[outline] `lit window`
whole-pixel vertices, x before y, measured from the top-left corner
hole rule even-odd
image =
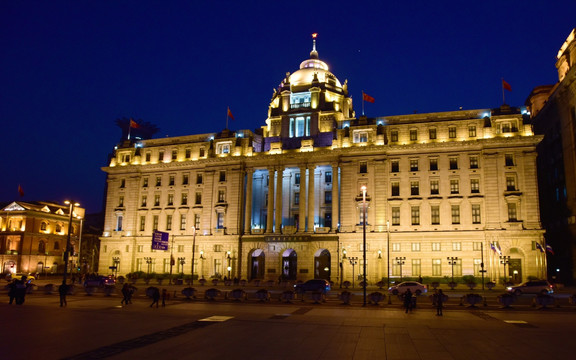
[[[460,209],[459,205],[452,205],[451,208],[451,210],[452,224],[460,224]]]
[[[420,225],[420,208],[417,206],[412,206],[411,209],[411,217],[412,225]]]
[[[429,139],[432,140],[436,140],[437,138],[437,129],[435,128],[430,128],[429,131]]]
[[[399,243],[393,243],[392,246],[392,252],[400,252],[401,250],[401,244]]]
[[[392,130],[390,134],[391,134],[390,141],[393,142],[398,142],[398,131],[396,130]]]
[[[409,133],[410,135],[410,141],[417,141],[418,139],[418,133],[416,129],[412,129],[412,131],[411,129]]]
[[[456,157],[450,157],[449,160],[449,166],[450,170],[453,170],[458,169],[458,158]]]
[[[140,231],[145,231],[145,227],[146,217],[144,216],[140,216]]]
[[[459,251],[463,250],[461,248],[461,242],[453,242],[452,245],[453,249],[451,250],[455,251]]]
[[[413,252],[419,252],[420,250],[420,243],[411,243],[411,248]]]
[[[479,183],[480,183],[479,179],[471,179],[470,182],[471,189],[471,193],[478,193],[480,192],[479,187]]]
[[[508,220],[512,222],[512,221],[516,221],[518,220],[517,215],[517,210],[516,203],[508,203]]]
[[[172,230],[172,215],[167,215],[166,218],[166,230]]]
[[[419,182],[417,181],[412,181],[411,184],[411,194],[412,196],[416,196],[419,195]]]
[[[410,171],[418,171],[418,159],[410,159]]]
[[[185,214],[181,214],[180,217],[180,230],[186,230],[186,216]]]
[[[439,225],[440,223],[440,213],[439,206],[431,206],[431,224],[434,225]]]
[[[400,225],[400,208],[398,207],[392,207],[391,211],[392,215],[392,225]]]
[[[392,182],[391,185],[391,196],[400,196],[400,186],[399,182]]]
[[[478,136],[476,134],[476,126],[470,126],[468,127],[469,133],[469,137],[474,137]]]
[[[506,187],[507,191],[516,191],[516,184],[515,177],[513,176],[507,176],[506,179]]]
[[[331,204],[332,202],[332,191],[325,191],[325,198],[324,200],[325,204]]]
[[[168,206],[172,206],[174,203],[174,194],[168,194],[167,204]]]
[[[220,211],[217,215],[217,228],[219,229],[223,229],[224,227],[224,213],[220,213]]]
[[[481,222],[481,216],[480,209],[480,205],[476,204],[472,205],[472,223],[475,224],[480,224]]]
[[[368,135],[367,131],[355,131],[353,135],[353,142],[356,143],[367,143],[368,141]]]
[[[439,193],[439,180],[430,180],[430,194],[433,195],[438,195]]]
[[[478,157],[476,156],[470,156],[470,168],[473,169],[477,169],[478,167]]]
[[[441,259],[433,259],[432,262],[432,276],[441,276],[442,274],[442,263]]]
[[[452,139],[456,138],[456,127],[451,126],[450,128],[449,126],[449,138]]]
[[[441,243],[439,242],[433,242],[432,245],[432,251],[441,251]]]

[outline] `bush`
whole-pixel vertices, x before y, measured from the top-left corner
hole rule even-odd
[[[465,275],[461,277],[463,278],[462,279],[465,284],[469,284],[474,283],[475,285],[476,281],[476,280],[474,276],[472,275]]]

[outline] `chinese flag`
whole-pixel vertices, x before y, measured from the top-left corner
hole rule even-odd
[[[368,102],[373,103],[375,102],[375,99],[371,96],[365,93],[363,93],[363,100]]]
[[[227,110],[227,116],[233,120],[235,120],[235,119],[229,108]]]
[[[130,127],[133,128],[138,128],[141,126],[137,123],[132,119],[130,119]]]
[[[502,85],[505,90],[511,91],[512,89],[510,84],[503,79],[502,80]]]
[[[18,192],[21,198],[22,197],[24,196],[24,192],[21,186],[22,185],[18,185]]]

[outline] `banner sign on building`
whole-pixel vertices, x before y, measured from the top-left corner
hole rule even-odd
[[[165,232],[158,231],[154,231],[153,233],[152,240],[152,250],[164,250],[164,251],[168,250],[169,242],[169,233]]]

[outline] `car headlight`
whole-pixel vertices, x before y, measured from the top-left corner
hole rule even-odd
[[[508,292],[509,291],[513,289],[512,287],[507,287]]]

